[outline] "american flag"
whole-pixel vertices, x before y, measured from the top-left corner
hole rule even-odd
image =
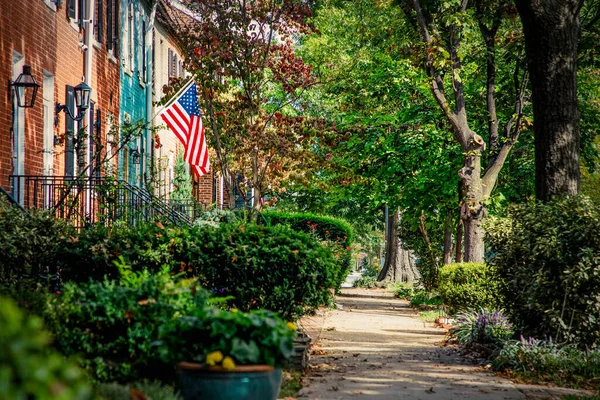
[[[197,88],[195,82],[187,89],[170,105],[162,111],[161,118],[175,134],[184,147],[184,160],[189,163],[198,177],[208,173],[210,166],[204,128],[201,117],[201,112],[197,100]]]

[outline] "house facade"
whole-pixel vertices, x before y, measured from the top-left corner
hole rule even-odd
[[[76,178],[100,178],[111,175],[141,190],[148,190],[148,194],[137,192],[139,196],[150,198],[154,194],[167,201],[173,188],[172,181],[179,144],[171,132],[161,127],[160,118],[154,118],[158,110],[153,102],[160,100],[163,86],[185,73],[177,41],[177,28],[173,21],[156,19],[158,4],[169,8],[170,0],[0,0],[0,74],[6,82],[14,82],[27,70],[40,86],[32,108],[19,107],[16,96],[26,92],[7,85],[0,85],[0,187],[25,207],[56,207],[56,192],[66,193],[65,184]],[[213,178],[211,174],[194,181],[195,198],[207,204],[215,201]],[[99,199],[91,186],[83,191],[89,202],[79,211],[91,223]],[[76,107],[81,82],[90,87],[89,107],[84,110]]]
[[[110,19],[117,10],[117,0],[24,0],[16,2],[9,0],[0,0],[0,76],[7,81],[15,81],[22,72],[25,65],[29,65],[31,74],[40,86],[33,107],[25,108],[17,106],[15,88],[0,84],[0,185],[22,201],[25,182],[24,176],[72,176],[84,172],[85,167],[93,163],[96,153],[106,151],[106,135],[111,128],[100,122],[108,115],[118,115],[119,105],[119,67],[106,40],[110,32],[115,38],[119,31],[117,18]],[[90,107],[79,121],[75,105],[74,88],[83,81],[92,88]],[[56,103],[66,106],[73,116],[63,110],[57,111]],[[91,174],[96,167],[88,169]],[[100,140],[105,142],[99,147]]]

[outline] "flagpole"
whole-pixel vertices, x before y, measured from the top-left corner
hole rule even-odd
[[[171,99],[156,112],[150,121],[150,122],[154,120],[158,115],[162,113],[162,111],[169,106],[175,101],[178,99],[179,95],[189,88],[194,82],[193,77],[190,77],[190,79],[176,94],[171,97]]]

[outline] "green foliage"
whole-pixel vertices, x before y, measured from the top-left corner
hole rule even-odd
[[[486,226],[493,256],[490,261],[506,281],[505,294],[508,309],[512,312],[512,320],[528,333],[553,337],[557,340],[588,346],[599,343],[600,335],[598,328],[600,321],[600,267],[600,208],[585,197],[564,197],[546,203],[529,204],[513,207],[507,220],[493,220]]]
[[[119,282],[113,281],[93,282],[85,284],[66,284],[61,294],[53,297],[45,310],[45,317],[54,333],[58,349],[65,355],[81,355],[83,365],[94,379],[103,382],[113,381],[131,382],[143,377],[155,378],[169,376],[169,369],[157,362],[156,349],[153,344],[158,338],[159,326],[168,322],[178,316],[205,306],[208,295],[191,280],[174,280],[166,268],[154,274],[143,272],[133,272],[123,265],[120,265],[121,276]]]
[[[173,183],[176,188],[171,192],[170,197],[171,202],[176,203],[186,202],[192,200],[192,180],[190,175],[187,171],[185,162],[183,156],[183,152],[179,152],[181,153],[177,156],[174,172],[174,176]]]
[[[50,213],[33,210],[32,213],[28,214],[0,199],[0,261],[0,285],[10,285],[27,276],[35,280],[41,280],[40,274],[55,274],[55,271],[48,271],[47,266],[55,266],[57,244],[63,243],[75,233],[74,229],[64,221],[55,219]]]
[[[389,290],[393,293],[395,297],[402,299],[406,299],[410,300],[416,295],[420,293],[425,293],[424,289],[415,286],[411,283],[400,282],[396,282],[389,286]]]
[[[372,288],[376,287],[377,283],[377,278],[372,276],[362,276],[362,277],[358,279],[353,282],[353,287],[358,288]]]
[[[210,359],[206,357],[212,352],[220,352],[220,358],[230,356],[237,365],[263,364],[281,366],[293,353],[293,343],[295,335],[295,324],[287,324],[274,313],[266,310],[253,310],[247,313],[240,312],[236,310],[228,311],[212,308],[197,308],[190,313],[164,326],[161,330],[160,353],[162,358],[168,363],[174,363],[178,361],[185,361],[211,364]]]
[[[548,341],[543,341],[533,338],[523,339],[516,341],[508,341],[493,360],[492,366],[499,371],[509,369],[514,373],[527,379],[542,383],[548,382],[562,386],[568,386],[597,388],[600,383],[600,353],[599,349],[582,350],[573,345],[563,345]]]
[[[439,270],[439,277],[438,290],[442,298],[444,304],[448,307],[448,311],[452,314],[456,312],[476,308],[497,308],[503,306],[503,299],[502,294],[503,284],[499,274],[496,273],[495,268],[489,266],[483,263],[457,263],[444,266]]]
[[[338,218],[317,215],[310,213],[298,213],[276,212],[270,211],[261,214],[267,224],[274,225],[282,224],[290,226],[293,230],[308,233],[319,239],[334,250],[341,274],[338,278],[340,284],[345,278],[349,271],[351,259],[351,254],[350,247],[352,243],[353,234],[353,230],[350,224],[343,220]],[[338,284],[335,289],[340,289]],[[259,215],[259,223],[261,219]]]
[[[439,306],[443,303],[440,297],[434,293],[425,291],[421,291],[416,293],[410,300],[410,307],[424,307],[426,308],[432,306]]]
[[[96,386],[96,393],[101,399],[110,400],[137,400],[141,398],[151,400],[181,400],[184,398],[171,387],[158,382],[153,382],[145,380],[144,381],[127,384],[120,384],[115,382],[109,383],[101,383]]]
[[[91,388],[83,372],[74,365],[67,361],[59,354],[50,348],[50,335],[43,330],[42,320],[38,317],[27,315],[19,309],[13,301],[4,297],[0,297],[0,362],[0,399],[25,399],[56,400],[93,399]]]
[[[459,343],[465,345],[479,344],[489,346],[493,348],[499,348],[512,336],[514,332],[511,324],[501,311],[483,308],[462,313],[457,316],[455,326],[449,332],[450,337],[454,339]]]
[[[338,287],[345,277],[333,252],[322,245],[305,233],[295,231],[284,225],[263,226],[252,224],[236,223],[238,224],[221,224],[218,229],[207,228],[198,230],[195,237],[196,257],[190,261],[190,266],[198,271],[203,285],[225,296],[232,296],[231,305],[243,311],[259,308],[263,308],[277,312],[285,319],[294,320],[324,304],[328,304],[331,297],[329,289]]]
[[[325,240],[335,242],[346,247],[352,245],[353,230],[350,224],[342,219],[326,216],[321,216],[310,213],[293,213],[269,211],[261,213],[268,224],[273,225],[281,224],[288,225],[293,229],[297,231],[313,234],[321,240]]]

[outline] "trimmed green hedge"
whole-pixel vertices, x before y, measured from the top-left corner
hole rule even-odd
[[[91,228],[81,233],[78,239],[66,244],[59,255],[64,279],[69,281],[84,282],[89,280],[116,279],[119,273],[114,263],[120,257],[136,271],[145,269],[156,272],[165,264],[175,273],[183,273],[190,277],[198,277],[204,286],[224,296],[234,296],[230,304],[242,310],[265,308],[276,312],[288,319],[296,319],[322,305],[330,302],[331,295],[329,289],[339,287],[346,275],[339,262],[342,251],[337,245],[321,244],[311,236],[282,225],[268,226],[236,222],[219,224],[217,228],[205,225],[191,228],[178,228],[164,227],[160,224],[150,224],[129,228],[116,228],[110,231],[103,227]]]
[[[448,306],[448,310],[452,315],[456,312],[482,308],[487,309],[498,309],[503,307],[502,281],[496,273],[494,269],[483,263],[456,263],[443,266],[439,271],[438,282],[438,290],[444,304]]]
[[[339,285],[344,281],[350,270],[351,266],[352,255],[350,249],[352,242],[353,234],[353,230],[350,224],[344,220],[337,218],[326,216],[321,216],[310,213],[294,213],[269,211],[261,213],[263,218],[259,217],[259,223],[266,221],[268,225],[285,225],[289,226],[294,230],[307,233],[316,237],[325,243],[330,243],[339,265],[340,275],[338,278],[339,284],[335,289],[339,289]]]

